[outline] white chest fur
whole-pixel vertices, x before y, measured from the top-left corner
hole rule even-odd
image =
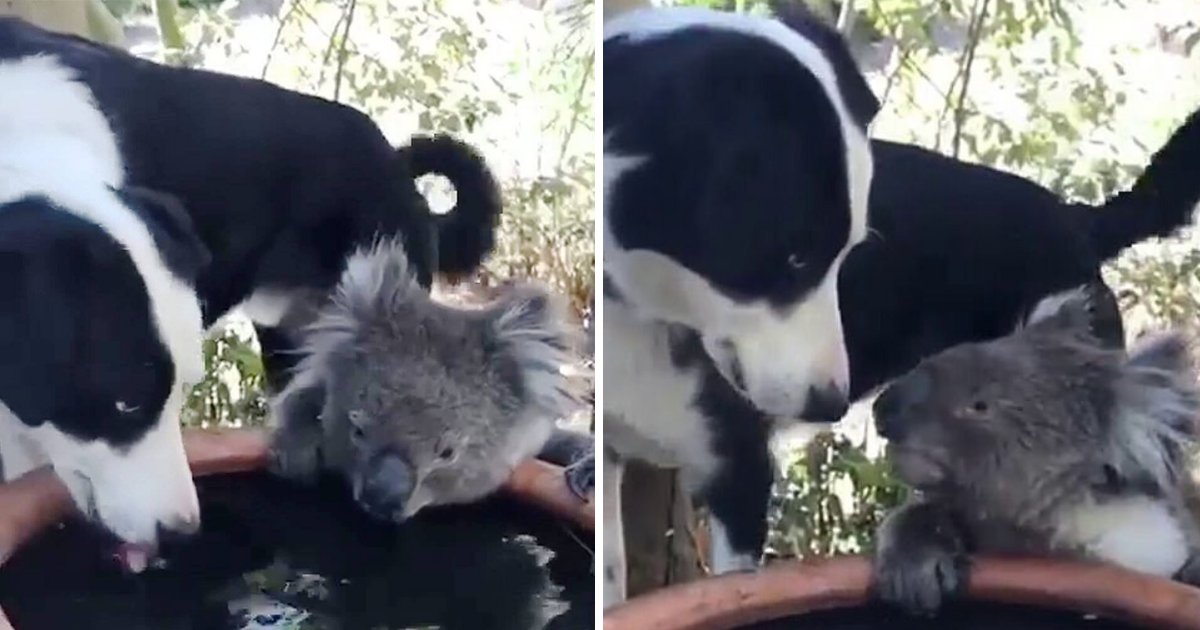
[[[1148,497],[1127,497],[1099,503],[1093,502],[1084,503],[1070,510],[1061,521],[1057,534],[1059,541],[1065,545],[1081,547],[1093,557],[1141,572],[1167,577],[1176,573],[1188,559],[1188,547],[1186,536],[1166,504]]]
[[[692,370],[680,369],[671,363],[667,327],[638,319],[622,304],[607,299],[605,306],[604,364],[605,401],[605,444],[624,457],[640,459],[665,467],[682,467],[693,473],[689,482],[702,484],[717,466],[711,446],[712,438],[704,416],[694,404],[700,389],[700,377]]]

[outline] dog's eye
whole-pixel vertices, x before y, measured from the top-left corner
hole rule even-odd
[[[791,253],[787,259],[787,263],[790,268],[794,270],[799,270],[805,267],[806,264],[799,253]]]

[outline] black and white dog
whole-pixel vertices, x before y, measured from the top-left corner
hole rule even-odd
[[[281,388],[287,379],[296,343],[286,333],[334,286],[350,253],[381,238],[402,238],[421,283],[428,287],[434,272],[462,273],[474,269],[491,249],[501,207],[497,185],[483,160],[469,147],[448,137],[416,138],[409,147],[394,149],[367,115],[348,106],[287,90],[266,82],[197,70],[164,66],[77,37],[49,32],[14,18],[0,18],[0,61],[45,56],[49,67],[70,69],[90,91],[108,126],[104,132],[85,128],[88,133],[108,133],[118,152],[113,166],[132,184],[168,193],[182,201],[213,259],[197,281],[207,326],[238,306],[256,323],[272,390]],[[458,202],[453,213],[433,216],[413,179],[429,172],[442,173],[455,185]]]
[[[209,256],[193,231],[189,217],[170,197],[126,187],[118,147],[103,115],[73,73],[47,57],[0,61],[0,209],[0,284],[6,293],[0,307],[0,459],[4,481],[50,463],[84,513],[141,550],[126,557],[134,571],[142,569],[162,530],[187,534],[199,527],[198,500],[185,456],[178,419],[189,384],[203,377],[201,308],[192,284]]]
[[[838,306],[837,271],[851,247],[866,237],[867,205],[872,168],[866,128],[879,107],[839,36],[809,15],[782,21],[699,9],[645,9],[624,14],[606,24],[604,50],[605,199],[604,218],[604,496],[606,605],[623,599],[624,565],[619,494],[623,459],[638,458],[683,470],[686,482],[710,505],[715,571],[754,567],[765,539],[767,499],[773,476],[766,438],[775,417],[835,422],[847,409],[849,374]]]
[[[720,54],[713,50],[721,29],[713,25],[677,30],[670,39],[606,35],[606,166],[605,441],[613,450],[605,469],[606,603],[621,599],[624,574],[619,525],[620,458],[637,457],[682,468],[715,514],[714,567],[719,572],[752,565],[760,554],[773,469],[766,445],[774,418],[750,403],[743,370],[721,366],[731,358],[706,344],[704,326],[682,317],[663,316],[662,301],[686,305],[692,318],[702,318],[717,293],[729,294],[720,274],[761,254],[759,277],[747,270],[742,277],[769,281],[776,267],[768,263],[776,239],[793,220],[767,202],[783,186],[784,175],[765,185],[774,167],[791,159],[759,95],[769,88],[753,85],[756,58],[727,36]],[[849,400],[856,400],[927,357],[956,344],[1007,335],[1042,298],[1099,279],[1100,266],[1130,245],[1153,236],[1166,236],[1189,222],[1200,196],[1200,115],[1197,111],[1174,134],[1131,188],[1097,207],[1066,202],[1045,188],[1019,177],[908,145],[874,141],[869,210],[870,238],[849,253],[836,281],[842,327],[796,328],[797,340],[778,343],[778,367],[810,351],[805,343],[844,337],[849,357]],[[1099,335],[1110,343],[1123,344],[1123,328],[1114,297],[1103,290],[1094,300]],[[808,221],[829,221],[804,194],[792,190],[796,216]],[[761,215],[780,216],[774,233],[736,240],[764,220]],[[870,92],[851,90],[861,112],[877,110]],[[750,67],[741,86],[721,76],[726,67]],[[858,85],[852,63],[838,65],[840,83]],[[722,164],[745,186],[718,187]],[[816,181],[798,163],[789,166],[797,182]],[[629,273],[640,268],[632,284],[662,282],[650,291],[630,287]],[[799,28],[836,38],[801,21]],[[787,83],[773,79],[776,94]],[[823,420],[812,412],[803,420]]]

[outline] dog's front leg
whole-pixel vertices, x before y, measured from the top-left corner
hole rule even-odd
[[[709,509],[711,542],[710,553],[710,566],[712,573],[717,574],[755,570],[759,566],[768,531],[767,514],[775,474],[773,463],[764,436],[762,440],[748,440],[731,451],[712,479],[705,485],[702,496]]]

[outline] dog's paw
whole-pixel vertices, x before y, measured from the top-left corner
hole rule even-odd
[[[284,429],[278,431],[272,436],[268,454],[268,469],[274,475],[294,481],[309,484],[316,483],[321,467],[321,442],[319,433],[312,431],[301,431]]]
[[[881,600],[896,605],[913,614],[931,616],[935,615],[948,600],[962,594],[966,587],[969,570],[968,558],[958,550],[946,546],[918,545],[912,548],[892,548],[876,555],[874,570],[875,593]]]
[[[564,475],[567,486],[574,495],[582,501],[589,501],[594,494],[595,484],[595,454],[591,452],[571,464],[564,469]]]

